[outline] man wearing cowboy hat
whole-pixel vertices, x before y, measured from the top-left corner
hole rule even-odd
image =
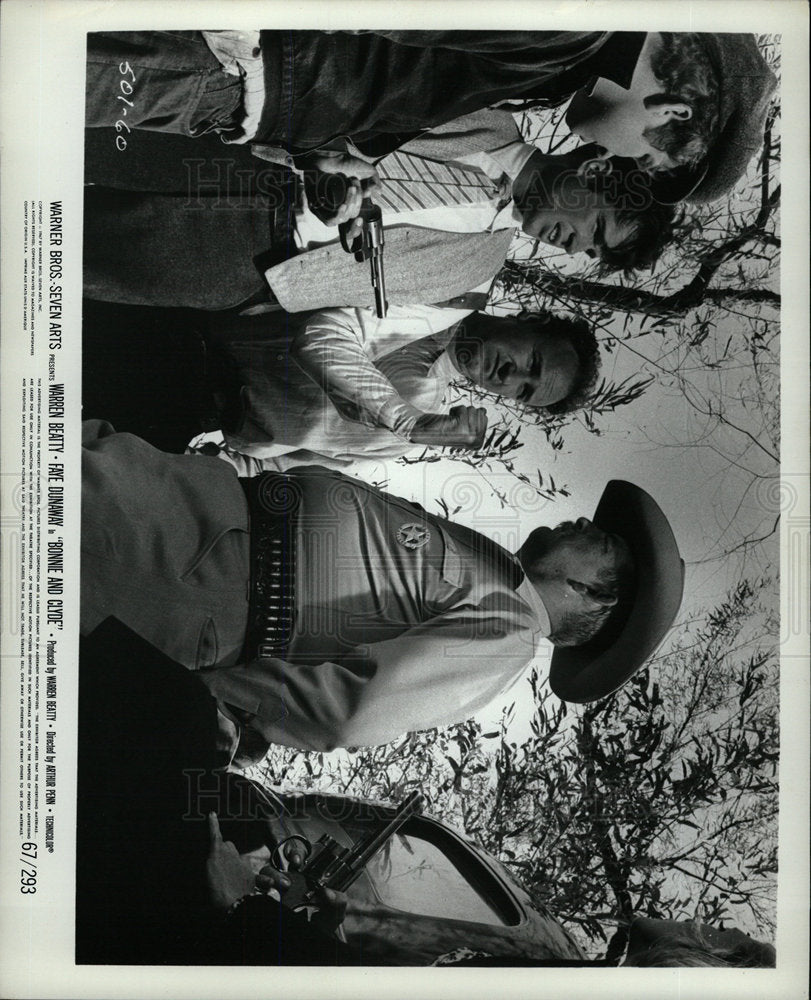
[[[404,732],[452,724],[480,710],[519,679],[545,637],[557,646],[550,682],[560,698],[584,703],[614,692],[646,661],[675,619],[682,593],[682,564],[671,528],[652,498],[631,483],[609,482],[593,521],[583,519],[551,529],[538,527],[514,555],[483,535],[342,474],[314,467],[240,481],[226,463],[202,456],[168,455],[97,420],[85,424],[82,526],[82,630],[86,635],[111,614],[188,669],[196,669],[219,703],[225,727],[243,725],[262,740],[309,749],[386,743]]]

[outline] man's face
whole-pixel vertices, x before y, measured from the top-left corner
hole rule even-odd
[[[637,63],[630,86],[628,90],[609,80],[599,77],[590,92],[578,91],[571,100],[565,116],[569,129],[584,141],[598,144],[611,154],[635,159],[641,169],[650,172],[672,169],[679,165],[666,153],[653,146],[644,134],[647,129],[656,127],[673,118],[688,119],[692,112],[688,105],[678,102],[651,104],[650,99],[661,97],[662,87],[651,69],[650,54],[659,43],[659,35],[650,33]]]
[[[548,204],[540,204],[541,199],[530,200],[523,211],[522,229],[528,235],[548,245],[556,247],[571,255],[581,251],[591,258],[598,257],[602,246],[617,247],[633,236],[633,224],[628,222],[617,223],[613,197],[608,193],[610,189],[594,190],[583,174],[570,169],[560,174],[548,191]]]
[[[575,522],[564,522],[553,529],[542,528],[533,533],[532,574],[535,581],[573,589],[585,597],[607,606],[615,604],[618,596],[615,591],[606,589],[606,576],[615,578],[625,568],[632,568],[633,560],[627,542],[618,535],[605,532],[586,518],[580,518]]]
[[[567,397],[572,391],[580,367],[576,352],[568,340],[555,332],[539,330],[531,321],[474,314],[459,331],[450,345],[453,361],[459,371],[477,385],[489,392],[535,407],[549,406]]]
[[[644,135],[645,130],[663,124],[660,107],[646,108],[641,99],[609,82],[600,80],[590,95],[580,91],[573,97],[566,114],[566,121],[570,130],[585,142],[595,143],[607,150],[610,154],[635,159],[639,167],[647,173],[676,168],[677,164],[665,152],[654,147]]]

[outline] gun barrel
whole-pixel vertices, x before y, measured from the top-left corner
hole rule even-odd
[[[425,799],[421,792],[415,790],[405,799],[392,818],[379,832],[368,835],[357,842],[347,855],[343,856],[340,868],[326,886],[343,892],[355,882],[371,859],[397,830],[413,815],[421,811]]]
[[[386,298],[385,279],[383,266],[382,253],[379,255],[374,255],[370,258],[371,276],[375,299],[375,303],[376,315],[380,318],[384,318],[387,314],[388,303]]]

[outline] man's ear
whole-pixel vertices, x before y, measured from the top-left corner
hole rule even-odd
[[[600,157],[593,157],[582,161],[577,170],[578,175],[586,179],[595,178],[599,176],[607,176],[611,174],[613,168],[610,160]]]
[[[672,120],[685,121],[690,120],[693,114],[692,109],[688,104],[680,102],[655,105],[648,109],[651,117],[661,123]]]

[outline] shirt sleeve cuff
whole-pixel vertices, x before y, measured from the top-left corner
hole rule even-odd
[[[405,441],[409,439],[418,418],[424,415],[422,411],[398,397],[383,403],[378,414],[377,422]]]

